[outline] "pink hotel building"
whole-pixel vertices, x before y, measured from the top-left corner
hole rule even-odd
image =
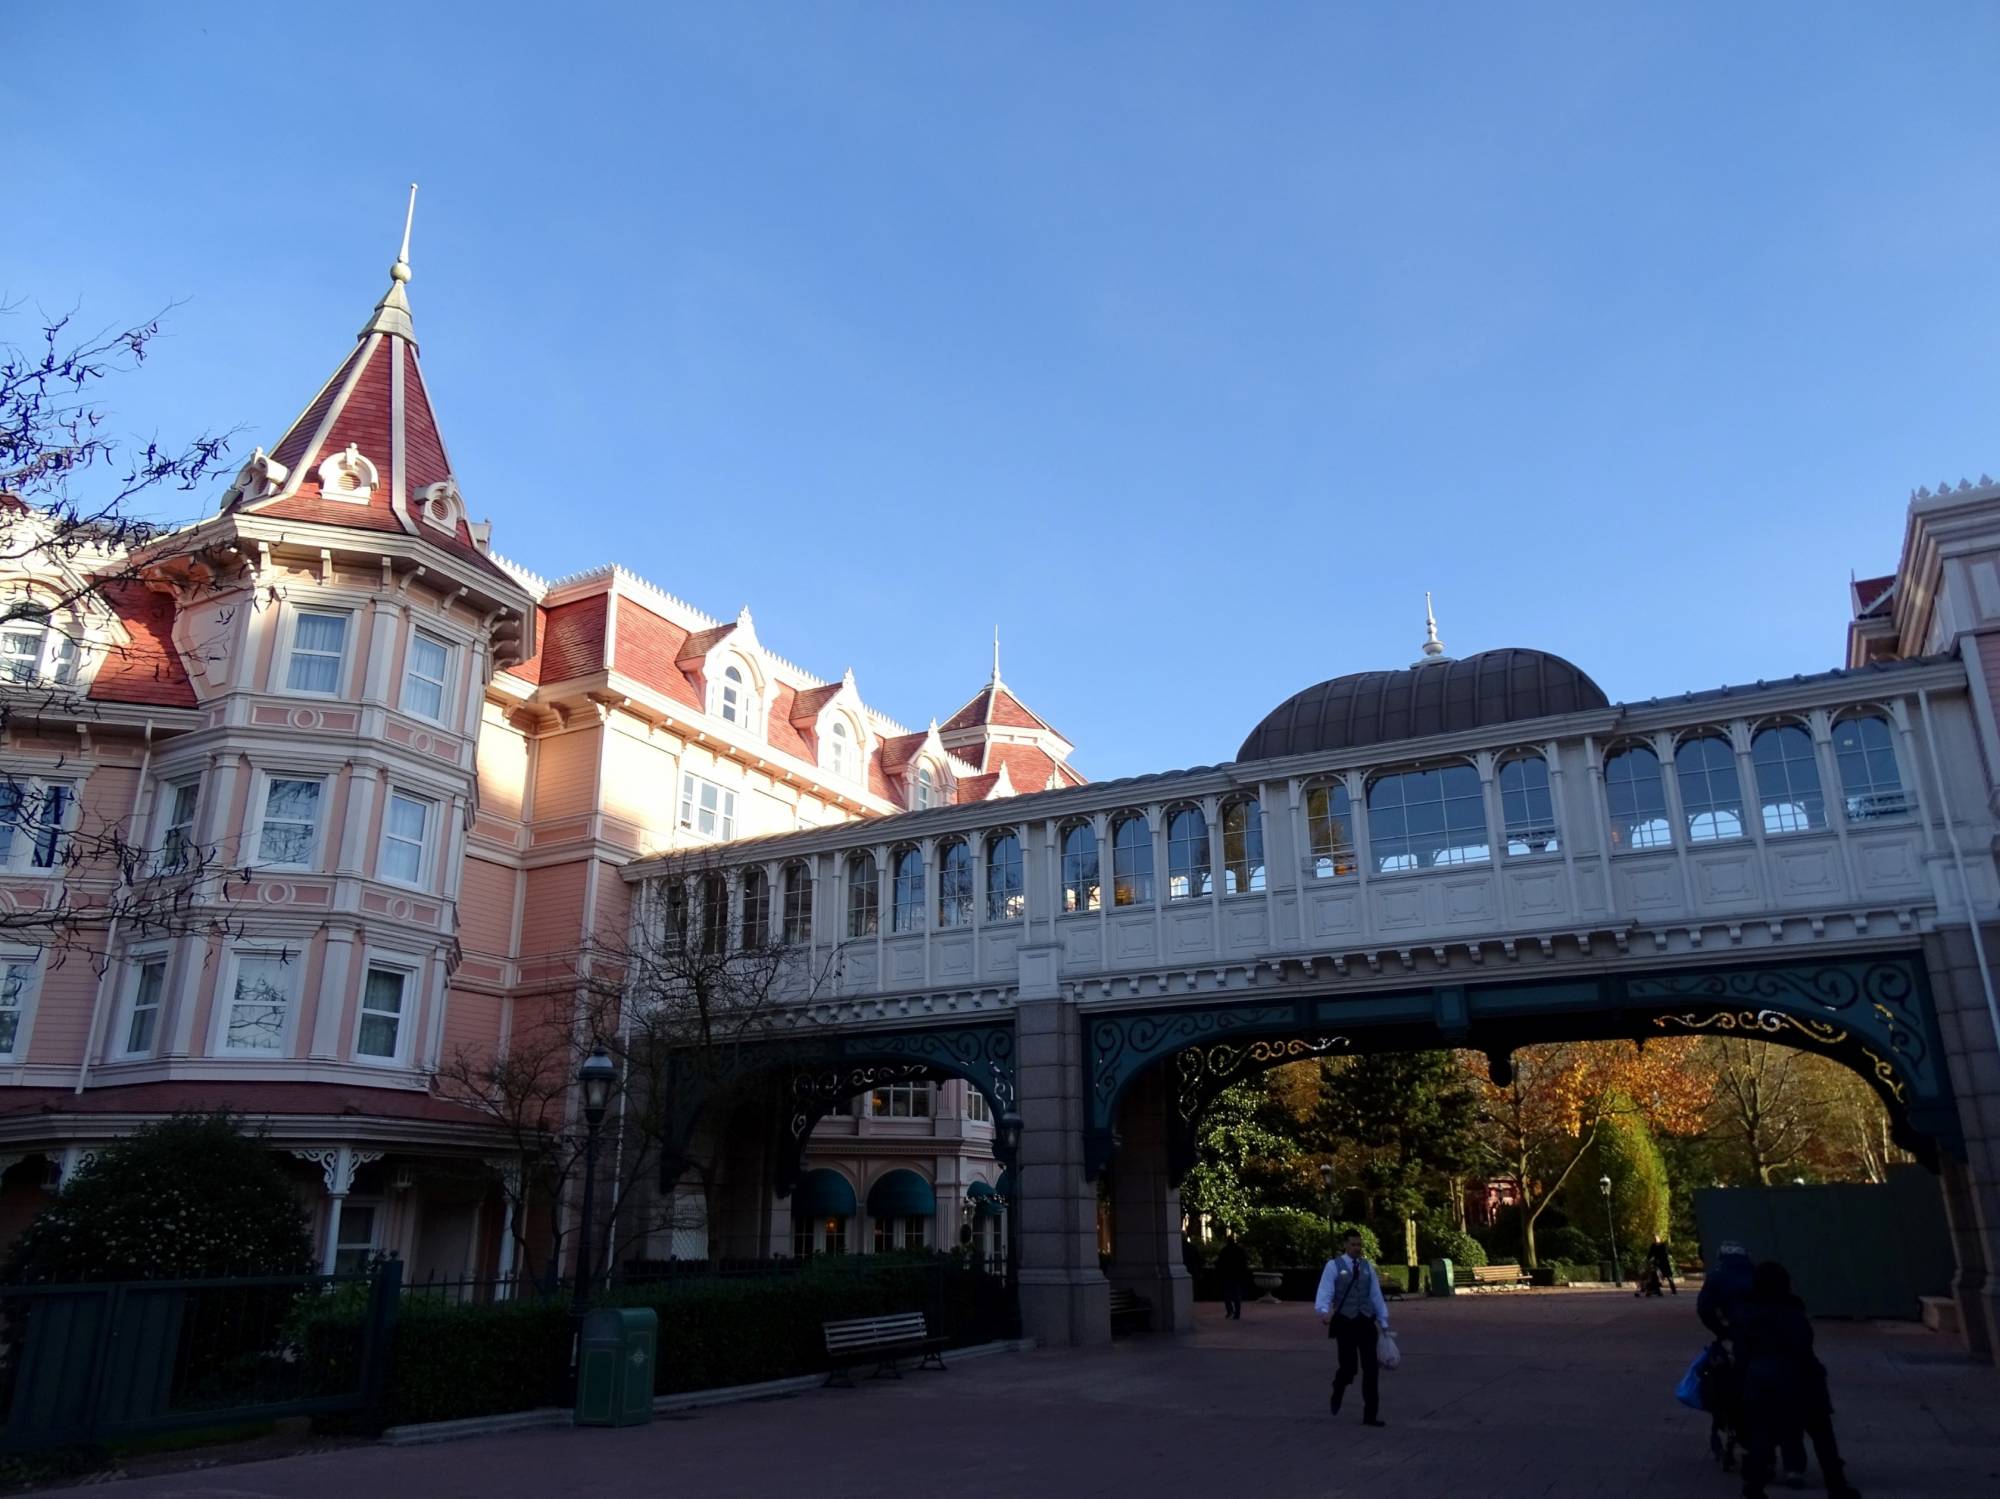
[[[946,721],[912,733],[866,705],[851,674],[822,681],[765,649],[748,610],[719,622],[614,565],[549,582],[495,555],[486,524],[468,519],[423,379],[401,262],[356,343],[283,437],[245,462],[213,516],[139,553],[136,582],[107,588],[68,615],[10,621],[1,649],[0,908],[29,912],[108,877],[62,858],[62,841],[114,826],[172,866],[191,847],[238,874],[203,888],[219,919],[168,933],[99,928],[86,955],[0,937],[0,1241],[16,1232],[66,1174],[110,1139],[181,1108],[228,1106],[260,1125],[297,1174],[329,1268],[390,1250],[415,1279],[502,1274],[516,1262],[499,1175],[506,1145],[489,1120],[437,1095],[435,1072],[460,1049],[502,1046],[519,1017],[571,993],[571,957],[588,931],[618,929],[627,908],[621,865],[675,847],[1082,783],[1064,739],[994,678]],[[824,1212],[792,1233],[777,1216],[770,1250],[955,1240],[966,1194],[999,1178],[985,1102],[963,1082],[885,1089],[817,1129],[808,1152]],[[912,1220],[905,1176],[894,1219],[870,1221],[871,1187],[891,1172],[916,1173],[935,1193],[936,1224]],[[657,1236],[648,1253],[700,1257],[708,1239],[699,1221]],[[47,567],[3,580],[18,598],[59,584]]]

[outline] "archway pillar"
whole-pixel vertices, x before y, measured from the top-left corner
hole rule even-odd
[[[1111,1173],[1113,1258],[1108,1274],[1111,1285],[1132,1291],[1152,1304],[1154,1329],[1184,1334],[1193,1328],[1193,1285],[1182,1254],[1181,1201],[1169,1154],[1170,1096],[1169,1072],[1163,1067],[1154,1067],[1130,1085],[1120,1108],[1119,1152]]]
[[[1020,999],[1016,1006],[1019,1107],[1022,1122],[1015,1204],[1020,1309],[1024,1333],[1047,1346],[1089,1346],[1110,1342],[1109,1286],[1099,1267],[1096,1238],[1096,1194],[1084,1168],[1084,1132],[1088,1120],[1083,1063],[1083,1028],[1075,1004],[1054,994],[1054,953],[1022,950],[1023,996],[1041,989],[1049,997]],[[1032,973],[1047,968],[1047,986],[1029,984]]]
[[[1943,929],[1924,938],[1925,958],[1945,1062],[1965,1148],[1962,1162],[1946,1154],[1941,1162],[1942,1190],[1957,1263],[1952,1286],[1963,1338],[1973,1355],[1992,1361],[2000,1349],[2000,1046],[1987,1005],[1985,983],[1969,926]],[[2000,926],[1986,926],[1982,933],[1988,958],[2000,958]]]

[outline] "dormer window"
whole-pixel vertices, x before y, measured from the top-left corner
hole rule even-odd
[[[755,683],[742,661],[734,659],[724,667],[711,692],[710,713],[747,731],[754,731],[757,723],[757,695]]]
[[[40,683],[68,685],[75,681],[78,645],[73,635],[56,622],[47,606],[19,597],[5,606],[6,618],[0,628],[0,679],[9,683],[29,685]]]
[[[834,776],[853,779],[858,756],[849,727],[845,719],[835,718],[829,732],[829,767]]]
[[[356,444],[349,443],[343,451],[328,457],[318,469],[322,498],[357,503],[367,503],[379,483],[379,474],[373,462],[360,452]]]
[[[912,810],[926,810],[938,804],[935,774],[929,762],[919,762],[913,783]]]

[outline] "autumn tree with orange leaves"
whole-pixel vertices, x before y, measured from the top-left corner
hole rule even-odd
[[[1593,1145],[1607,1116],[1631,1109],[1656,1128],[1679,1134],[1700,1128],[1709,1105],[1713,1073],[1695,1063],[1693,1037],[1652,1041],[1643,1048],[1628,1041],[1558,1043],[1525,1048],[1513,1054],[1513,1078],[1503,1086],[1492,1082],[1482,1053],[1461,1053],[1479,1096],[1481,1138],[1516,1191],[1521,1211],[1523,1261],[1530,1269],[1538,1265],[1534,1234],[1537,1220]]]

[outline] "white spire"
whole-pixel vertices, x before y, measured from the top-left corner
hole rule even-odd
[[[362,336],[377,332],[391,334],[414,343],[414,333],[405,288],[413,273],[408,260],[417,184],[412,183],[406,213],[405,229],[397,258],[390,270],[392,285],[377,306],[371,322],[362,330]]]
[[[997,687],[1001,681],[1000,656],[1000,627],[996,623],[994,630],[992,684]]]
[[[1426,639],[1422,647],[1422,656],[1416,665],[1422,665],[1435,661],[1447,659],[1444,644],[1439,639],[1431,592],[1426,591]]]

